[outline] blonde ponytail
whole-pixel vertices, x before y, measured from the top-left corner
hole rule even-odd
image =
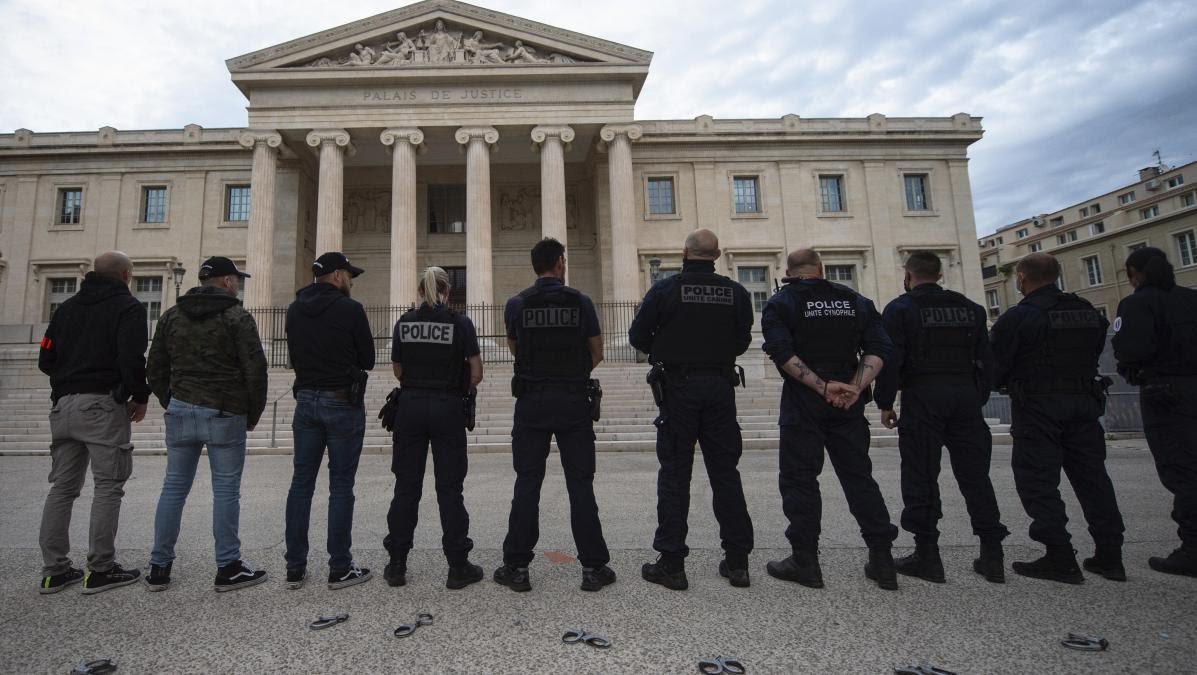
[[[422,301],[430,306],[434,306],[441,302],[440,295],[449,293],[449,277],[446,271],[439,267],[431,266],[425,270],[419,283],[419,291]]]

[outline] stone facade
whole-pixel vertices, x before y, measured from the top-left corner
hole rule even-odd
[[[170,130],[0,134],[0,324],[37,324],[98,251],[119,247],[134,258],[146,297],[158,291],[163,306],[174,300],[173,267],[185,266],[184,289],[195,282],[194,271],[207,255],[227,255],[250,269],[245,298],[248,307],[283,306],[310,277],[309,266],[318,251],[340,248],[367,271],[353,291],[368,306],[405,306],[414,300],[416,273],[428,264],[465,269],[465,302],[499,304],[531,281],[528,249],[543,235],[566,240],[570,282],[600,301],[636,301],[649,285],[654,264],[666,273],[679,267],[681,241],[695,227],[710,227],[721,236],[724,273],[746,280],[763,299],[783,272],[786,251],[813,245],[840,278],[883,303],[901,292],[901,262],[910,248],[930,248],[944,255],[949,285],[982,300],[966,149],[983,134],[977,117],[812,119],[791,115],[776,119],[635,120],[633,107],[649,71],[651,53],[449,0],[430,0],[229,60],[231,78],[249,100],[246,128]]]

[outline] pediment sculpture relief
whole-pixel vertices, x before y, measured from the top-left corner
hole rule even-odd
[[[534,47],[518,39],[511,43],[487,40],[481,30],[449,30],[439,19],[431,29],[424,28],[412,37],[405,32],[395,33],[395,39],[375,44],[358,43],[348,54],[338,57],[323,57],[302,65],[305,67],[399,67],[413,65],[444,64],[476,65],[533,64],[560,64],[577,62],[576,58],[555,52],[542,54]]]

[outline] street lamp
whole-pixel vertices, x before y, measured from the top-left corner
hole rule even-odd
[[[652,283],[654,284],[659,280],[660,270],[662,262],[661,258],[654,257],[648,260],[650,271],[650,278]]]
[[[176,263],[173,268],[172,271],[174,278],[174,282],[176,293],[176,302],[178,302],[182,283],[186,272],[185,268],[182,263]]]

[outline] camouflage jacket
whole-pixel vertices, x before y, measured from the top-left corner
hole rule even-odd
[[[262,415],[267,400],[267,365],[255,321],[236,298],[214,288],[197,287],[190,290],[160,318],[148,355],[147,376],[151,390],[165,408],[172,397],[191,404],[247,416],[247,426],[254,427]]]

